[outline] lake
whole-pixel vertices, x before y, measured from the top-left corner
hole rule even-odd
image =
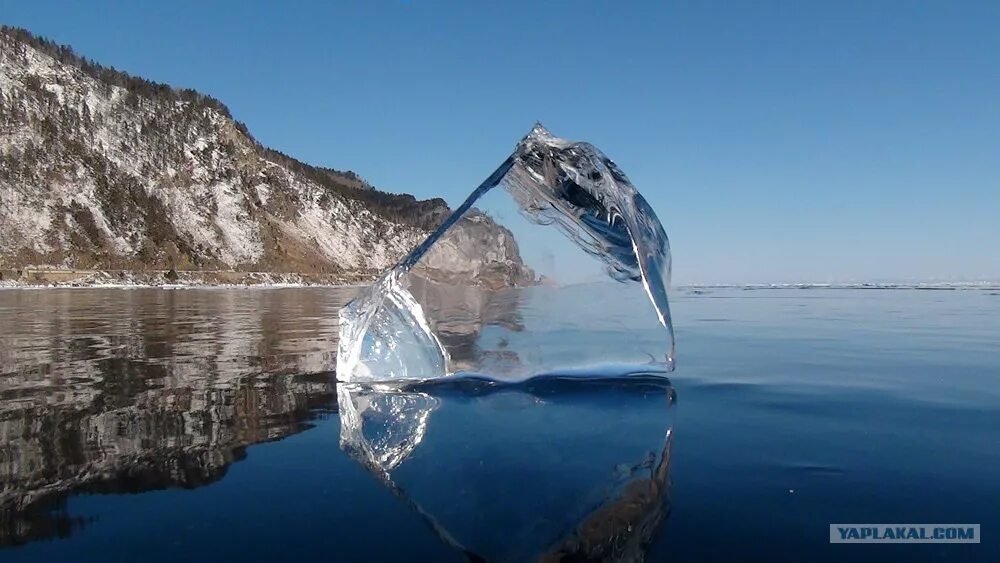
[[[579,560],[607,557],[629,560],[907,561],[1000,561],[1000,293],[994,290],[676,289],[671,294],[679,363],[668,381],[532,381],[502,388],[475,381],[381,393],[335,383],[338,310],[354,295],[354,288],[216,289],[0,289],[0,561],[352,560]],[[830,545],[831,523],[981,523],[982,544]]]

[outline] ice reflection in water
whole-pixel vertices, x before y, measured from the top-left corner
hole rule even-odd
[[[390,388],[380,389],[345,383],[337,386],[338,403],[341,425],[340,446],[353,457],[378,475],[388,478],[389,473],[405,461],[423,440],[430,415],[440,405],[438,400],[422,392],[399,390]]]
[[[419,514],[443,541],[474,560],[503,561],[546,560],[642,560],[647,546],[668,513],[669,470],[674,392],[668,381],[661,377],[618,379],[593,379],[546,377],[515,384],[468,378],[398,388],[338,383],[342,447],[403,502]]]

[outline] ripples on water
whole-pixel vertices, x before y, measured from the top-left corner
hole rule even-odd
[[[1000,301],[983,290],[954,292],[811,290],[677,292],[674,308],[681,362],[672,379],[681,401],[671,410],[673,391],[665,382],[629,385],[601,382],[568,388],[551,379],[499,387],[473,382],[376,394],[332,382],[338,309],[353,293],[351,289],[264,290],[0,290],[0,544],[0,558],[15,560],[250,560],[298,557],[375,560],[431,560],[616,557],[655,560],[881,560],[998,560],[996,506],[1000,500]],[[986,534],[980,546],[829,546],[829,522],[980,522]]]

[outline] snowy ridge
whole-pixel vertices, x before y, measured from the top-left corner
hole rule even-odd
[[[375,192],[353,174],[309,167],[260,146],[220,103],[194,93],[178,91],[103,69],[19,30],[3,27],[0,31],[0,269],[45,264],[71,268],[110,269],[158,268],[322,272],[378,271],[389,267],[430,232],[420,219],[443,205]],[[371,194],[394,199],[392,213],[373,207]],[[99,78],[108,74],[130,80],[125,87]]]

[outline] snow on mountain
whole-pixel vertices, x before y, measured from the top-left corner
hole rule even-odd
[[[309,166],[258,144],[220,102],[196,92],[157,84],[98,65],[20,29],[0,27],[0,269],[43,264],[90,269],[134,269],[157,268],[319,272],[360,272],[387,269],[449,213],[443,200],[419,201],[408,195],[387,194],[373,189],[352,173]]]

